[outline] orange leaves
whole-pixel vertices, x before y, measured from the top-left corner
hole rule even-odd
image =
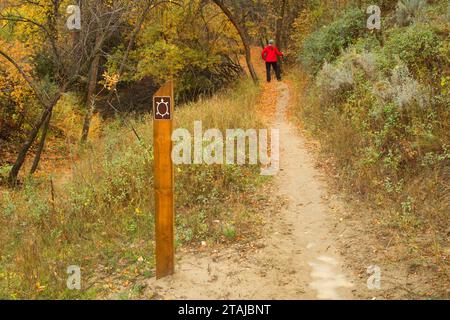
[[[24,72],[30,75],[32,68],[29,62],[30,53],[30,49],[24,46],[21,42],[17,41],[10,43],[5,41],[0,38],[0,47],[10,55],[20,65]],[[2,63],[0,63],[0,71],[5,70],[9,75],[13,76],[15,81],[22,81],[22,78],[14,66],[13,66],[2,59]]]

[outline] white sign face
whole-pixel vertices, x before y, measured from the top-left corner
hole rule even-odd
[[[71,15],[68,17],[66,25],[69,30],[81,30],[81,11],[79,6],[77,5],[68,5],[66,13]]]

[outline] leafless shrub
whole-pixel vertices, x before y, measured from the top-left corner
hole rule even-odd
[[[371,52],[365,51],[361,53],[357,53],[356,50],[348,50],[342,57],[342,64],[350,68],[356,69],[356,68],[360,69],[364,71],[365,75],[371,79],[376,79],[378,75],[375,54]]]
[[[360,67],[364,70],[367,75],[371,75],[373,77],[375,76],[377,71],[375,54],[374,54],[370,52],[364,51],[357,57],[356,61]]]
[[[322,93],[326,96],[330,97],[343,90],[347,90],[352,87],[354,83],[353,74],[351,68],[348,64],[342,64],[335,66],[331,64],[326,62],[319,73],[317,77],[317,85],[320,89]]]
[[[385,102],[393,102],[401,108],[409,108],[416,105],[422,108],[426,106],[428,100],[423,89],[417,81],[412,77],[410,72],[405,65],[398,65],[392,72],[390,81],[385,80],[379,82],[374,85],[373,90],[374,95],[380,98]]]

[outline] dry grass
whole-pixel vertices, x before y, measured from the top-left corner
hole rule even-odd
[[[37,178],[27,180],[20,190],[3,190],[0,200],[0,298],[7,299],[23,298],[42,299],[90,298],[106,296],[120,289],[138,294],[141,290],[136,283],[140,278],[153,276],[154,218],[152,156],[152,122],[150,116],[139,120],[115,121],[105,125],[100,138],[80,152],[80,160],[68,164],[73,169],[62,176],[41,173]],[[176,178],[177,246],[199,244],[203,241],[214,244],[247,239],[256,236],[253,228],[258,219],[258,209],[265,200],[260,188],[265,180],[259,176],[259,168],[252,166],[183,166],[176,168]],[[250,82],[243,81],[233,89],[222,93],[217,97],[180,107],[176,114],[177,126],[192,129],[194,120],[202,120],[204,127],[229,128],[258,128],[263,124],[255,112],[255,104],[258,99],[259,89]],[[79,265],[82,269],[82,291],[69,291],[66,287],[66,268],[71,265]],[[137,139],[130,127],[130,122],[139,134],[141,141]]]

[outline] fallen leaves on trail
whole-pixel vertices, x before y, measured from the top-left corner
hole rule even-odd
[[[272,118],[273,120],[276,110],[278,93],[275,81],[270,83],[266,83],[262,85],[262,94],[258,102],[256,109],[262,117],[265,122],[269,122]]]

